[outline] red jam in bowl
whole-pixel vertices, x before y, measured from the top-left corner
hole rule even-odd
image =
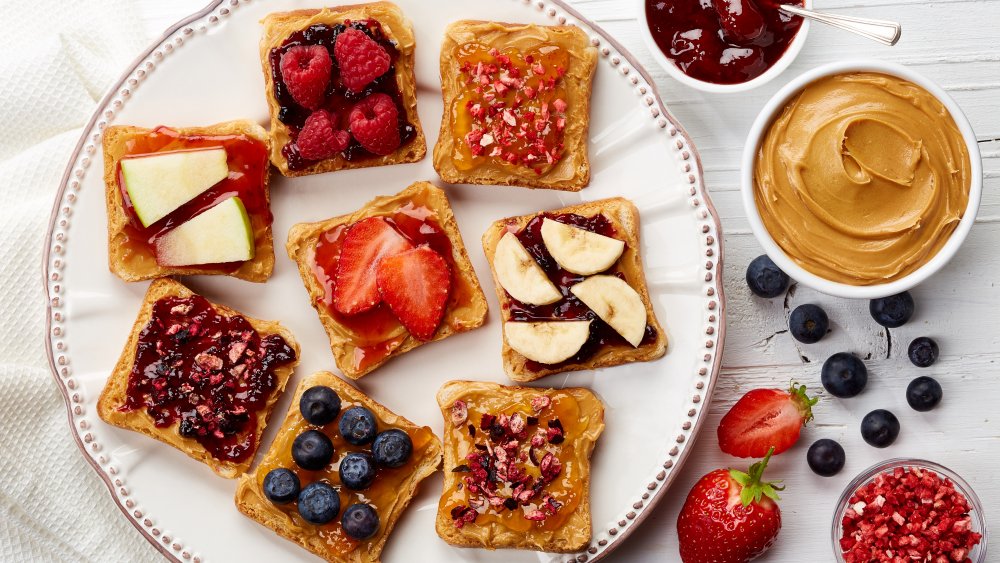
[[[737,84],[746,82],[761,75],[781,58],[801,26],[801,18],[781,12],[775,0],[646,0],[645,11],[648,27],[658,47],[686,75],[701,81],[719,84]],[[786,3],[802,6],[802,0],[790,0]]]

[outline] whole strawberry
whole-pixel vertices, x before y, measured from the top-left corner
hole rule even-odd
[[[802,427],[813,418],[811,408],[819,399],[806,396],[806,387],[793,384],[787,391],[776,389],[754,389],[745,394],[722,419],[717,431],[720,449],[724,452],[737,457],[752,458],[762,457],[772,448],[775,455],[785,451],[798,441]]]
[[[763,460],[752,465],[746,473],[732,469],[712,471],[701,478],[691,490],[680,513],[677,524],[681,558],[684,563],[746,563],[764,553],[775,541],[781,526],[780,510],[776,502],[779,498],[777,492],[783,488],[760,480],[773,451],[772,447]]]

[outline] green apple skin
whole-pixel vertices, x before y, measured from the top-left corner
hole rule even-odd
[[[248,213],[239,197],[232,196],[161,236],[156,242],[156,260],[162,266],[188,266],[206,264],[240,262],[251,260],[255,254],[254,234]]]
[[[126,190],[132,205],[142,225],[146,227],[155,223],[186,203],[209,189],[229,175],[226,150],[221,146],[205,149],[173,151],[123,158],[120,163]]]

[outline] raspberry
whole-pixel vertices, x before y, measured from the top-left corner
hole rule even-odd
[[[302,158],[309,160],[324,160],[347,148],[351,138],[347,131],[335,129],[335,117],[325,110],[317,110],[307,118],[297,138],[298,151]]]
[[[390,57],[384,48],[362,31],[354,28],[349,28],[338,34],[334,48],[334,54],[337,60],[342,83],[348,89],[355,92],[359,92],[366,86],[389,70],[391,62]]]
[[[397,149],[401,143],[398,124],[398,111],[391,97],[382,93],[376,93],[358,102],[351,111],[349,118],[351,133],[363,148],[376,155],[388,155]]]
[[[310,46],[295,46],[288,49],[282,56],[280,62],[280,69],[282,78],[291,96],[297,103],[310,110],[315,110],[323,104],[325,97],[325,92],[330,80],[332,62],[329,52],[325,47],[317,45]]]

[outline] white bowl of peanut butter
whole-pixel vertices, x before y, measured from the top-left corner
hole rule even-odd
[[[973,129],[956,103],[936,84],[904,66],[877,60],[839,62],[821,66],[792,80],[769,101],[752,125],[742,157],[742,196],[752,230],[772,260],[795,280],[828,294],[852,298],[877,298],[896,294],[916,286],[943,267],[957,251],[974,223],[982,191],[982,163]]]

